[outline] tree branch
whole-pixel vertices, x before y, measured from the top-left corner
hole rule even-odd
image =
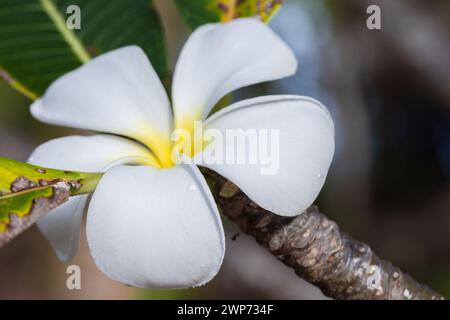
[[[233,184],[212,171],[201,169],[209,182],[214,196],[223,214],[239,226],[243,232],[255,238],[257,242],[269,251],[278,259],[288,266],[294,269],[297,275],[320,288],[325,295],[335,299],[385,299],[402,300],[425,299],[443,299],[443,297],[428,287],[420,284],[389,262],[381,259],[373,252],[369,246],[353,239],[341,231],[336,223],[318,211],[318,207],[312,206],[299,216],[290,218],[278,216],[258,206]]]
[[[259,207],[233,184],[211,170],[201,169],[208,181],[212,192],[222,213],[238,225],[243,232],[253,237],[279,260],[295,270],[296,274],[320,288],[325,295],[335,299],[392,299],[401,300],[424,299],[443,299],[443,297],[428,287],[420,284],[389,262],[381,259],[366,244],[356,241],[339,230],[338,225],[319,212],[317,206],[312,206],[296,217],[281,217]],[[0,248],[34,223],[47,212],[65,202],[82,185],[71,181],[48,181],[42,180],[40,185],[20,176],[11,186],[12,196],[25,192],[31,192],[37,189],[48,187],[52,188],[51,196],[34,198],[29,212],[23,218],[11,213],[7,229],[0,233]]]

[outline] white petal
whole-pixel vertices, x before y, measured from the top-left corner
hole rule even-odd
[[[195,166],[179,165],[166,170],[143,166],[121,166],[110,169],[101,180],[93,196],[89,207],[87,221],[87,236],[92,255],[99,269],[113,279],[126,284],[146,288],[162,288],[167,289],[191,287],[201,285],[212,279],[218,271],[223,259],[225,243],[223,230],[217,208],[205,181]]]
[[[97,135],[89,137],[75,136],[61,138],[49,141],[36,148],[28,161],[36,165],[58,169],[91,172],[103,171],[115,163],[151,163],[152,154],[145,148],[130,140],[113,136],[103,135]],[[88,196],[83,196],[72,197],[68,202],[56,208],[40,219],[37,224],[44,235],[49,241],[59,257],[63,261],[68,261],[75,255],[78,245],[81,221],[84,209]]]
[[[243,190],[252,200],[262,207],[279,215],[292,216],[299,214],[312,204],[323,186],[334,152],[334,129],[333,122],[326,108],[318,102],[309,98],[298,96],[268,96],[243,101],[222,110],[206,121],[205,126],[205,134],[211,129],[216,129],[223,137],[222,141],[217,140],[209,145],[202,154],[196,157],[195,162],[215,171],[230,180]],[[240,129],[244,130],[240,136],[245,138],[245,134],[256,133],[257,141],[253,146],[257,149],[252,149],[249,144],[244,145],[243,160],[240,165],[236,160],[231,159],[227,161],[225,156],[240,152],[235,149],[234,137],[227,135],[227,129]],[[222,149],[225,159],[218,157]],[[211,161],[213,155],[216,155],[216,163]],[[251,154],[255,157],[251,163]],[[264,133],[269,137],[264,140]]]
[[[89,196],[87,195],[80,195],[69,199],[69,201],[52,210],[44,216],[38,220],[37,225],[39,229],[52,246],[55,251],[57,256],[61,261],[66,262],[72,259],[75,255],[77,251],[79,240],[80,228],[85,207]]]
[[[94,172],[103,171],[113,163],[119,161],[122,163],[143,163],[153,165],[157,165],[156,159],[149,149],[129,139],[111,135],[100,134],[89,136],[69,136],[51,140],[37,147],[29,157],[28,162],[35,165],[64,170],[69,170],[89,172]]]
[[[217,101],[226,94],[236,89],[253,84],[286,77],[295,73],[297,66],[297,62],[295,56],[291,50],[268,26],[256,19],[247,18],[245,19],[238,19],[225,24],[210,24],[200,27],[190,36],[181,53],[175,70],[172,89],[173,105],[176,121],[197,120],[204,119]]]
[[[138,46],[129,46],[112,51],[102,55],[73,71],[66,74],[52,83],[42,98],[32,104],[31,111],[34,117],[46,123],[117,134],[134,138],[146,144],[155,149],[159,148],[162,140],[167,140],[172,129],[172,118],[170,106],[167,96],[159,79],[144,52]]]

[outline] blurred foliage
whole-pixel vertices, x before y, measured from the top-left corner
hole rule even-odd
[[[30,100],[19,92],[15,90],[4,81],[0,80],[0,132],[10,132],[25,138],[30,145],[35,145],[44,141],[60,136],[74,133],[75,131],[67,128],[52,126],[34,120],[29,110]],[[23,145],[17,146],[17,145],[9,150],[11,151],[17,151],[18,153],[24,155],[21,151],[27,146]],[[6,144],[12,143],[12,141],[6,142],[4,137],[0,137],[4,142]],[[26,159],[22,155],[19,159]],[[5,155],[4,151],[2,154]]]
[[[167,68],[162,28],[159,18],[150,1],[146,0],[118,0],[112,1],[92,0],[1,0],[0,5],[0,65],[3,77],[14,87],[32,99],[41,96],[51,82],[68,71],[73,69],[90,59],[90,57],[127,45],[134,44],[138,45],[145,51],[152,61],[158,74],[163,78],[166,74]],[[64,23],[69,15],[65,10],[71,5],[77,5],[83,8],[81,12],[81,20],[82,28],[78,30],[69,30]]]
[[[450,265],[446,264],[440,266],[432,272],[427,272],[428,276],[424,276],[426,282],[432,285],[435,290],[440,293],[445,297],[450,297]]]
[[[191,28],[194,29],[203,24],[220,21],[225,22],[240,17],[252,17],[256,16],[260,17],[263,21],[268,22],[278,10],[282,4],[282,0],[206,0],[198,0],[194,1],[188,0],[174,0],[179,8],[181,13]]]
[[[179,9],[181,14],[192,29],[194,29],[203,24],[211,22],[220,21],[220,14],[218,6],[216,1],[206,0],[191,1],[187,0],[174,0]]]

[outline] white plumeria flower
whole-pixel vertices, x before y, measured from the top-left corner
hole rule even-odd
[[[273,175],[261,175],[258,164],[199,164],[217,172],[237,185],[258,205],[279,215],[294,216],[304,211],[314,201],[322,187],[334,153],[334,131],[333,122],[326,108],[313,99],[300,96],[267,96],[238,102],[207,118],[212,108],[223,96],[236,89],[256,83],[282,78],[296,73],[297,63],[294,55],[284,42],[264,24],[255,19],[239,19],[226,24],[211,24],[200,27],[189,38],[182,51],[174,74],[172,92],[172,107],[160,81],[143,51],[135,45],[118,49],[102,55],[56,80],[42,98],[33,103],[31,110],[35,118],[47,123],[97,131],[104,134],[85,137],[73,136],[52,140],[38,147],[29,159],[32,164],[68,170],[105,172],[90,201],[87,218],[87,238],[91,253],[99,269],[113,279],[134,286],[148,288],[178,288],[199,286],[211,280],[217,273],[223,260],[225,247],[224,233],[218,210],[207,184],[196,166],[192,164],[174,164],[170,155],[173,144],[169,138],[174,129],[192,130],[192,122],[206,119],[204,127],[224,131],[231,128],[279,129],[279,171]],[[40,229],[51,243],[60,259],[66,261],[73,257],[77,248],[82,216],[88,197],[78,196],[52,211],[37,223]],[[212,143],[205,148],[215,148],[218,144]]]

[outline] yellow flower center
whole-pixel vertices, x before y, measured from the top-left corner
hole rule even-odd
[[[207,143],[204,139],[203,126],[200,115],[193,117],[187,117],[175,118],[174,125],[175,128],[170,137],[166,137],[166,135],[147,132],[146,137],[148,138],[140,140],[151,149],[155,155],[160,168],[169,168],[177,164],[177,163],[181,157],[187,157],[191,158],[203,151],[207,145]]]

